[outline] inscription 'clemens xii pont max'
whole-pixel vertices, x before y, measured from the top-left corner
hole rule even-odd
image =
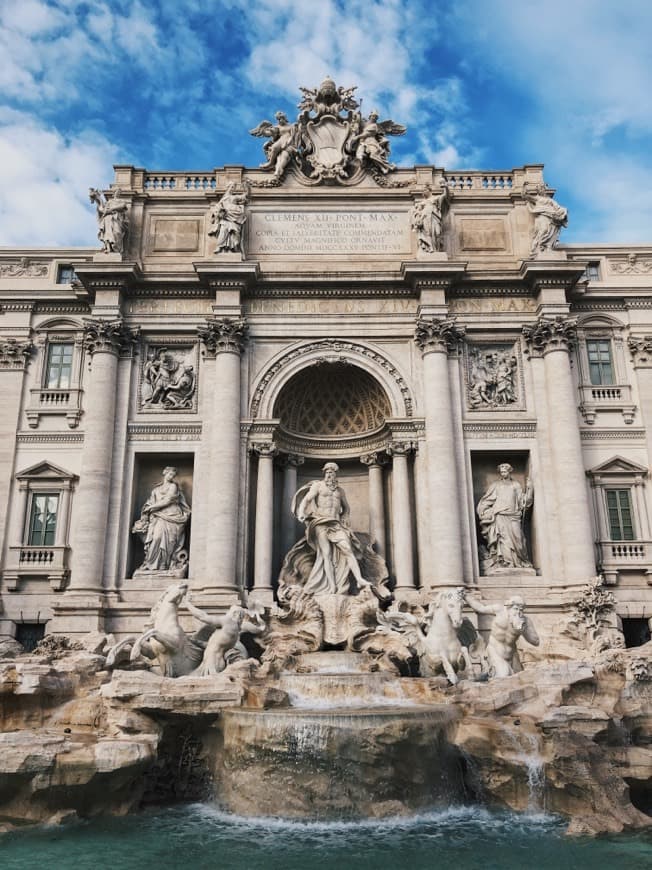
[[[407,213],[396,211],[331,211],[285,211],[281,212],[252,212],[250,216],[249,239],[249,249],[252,253],[267,254],[375,253],[401,254],[410,252],[410,234]]]

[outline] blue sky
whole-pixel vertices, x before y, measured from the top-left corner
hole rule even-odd
[[[150,169],[208,169],[228,163],[256,166],[263,158],[260,142],[246,132],[279,109],[295,115],[300,85],[314,87],[328,74],[344,86],[357,84],[365,113],[373,108],[409,127],[407,136],[393,140],[393,157],[399,164],[432,163],[449,169],[507,169],[527,163],[545,163],[546,179],[571,214],[562,242],[652,242],[652,3],[647,0],[383,0],[23,0],[0,0],[0,245],[96,245],[94,211],[86,200],[89,186],[109,185],[113,163],[130,163]]]

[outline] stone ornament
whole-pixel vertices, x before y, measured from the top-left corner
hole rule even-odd
[[[0,370],[5,370],[24,371],[31,356],[34,346],[32,339],[2,338],[0,341]]]
[[[149,346],[147,353],[147,358],[142,368],[141,379],[141,410],[150,411],[178,411],[194,409],[197,383],[194,363],[194,356],[192,347]]]
[[[216,246],[213,253],[240,253],[244,258],[244,225],[247,219],[246,212],[246,207],[248,199],[248,186],[238,193],[236,189],[235,182],[230,182],[227,187],[221,199],[211,207],[209,215],[210,228],[207,234],[215,237]]]
[[[132,348],[136,340],[136,334],[126,326],[121,318],[108,319],[94,318],[83,318],[84,328],[82,342],[85,350],[90,356],[101,352],[117,354],[126,352]]]
[[[182,490],[176,481],[177,469],[173,467],[166,467],[162,473],[163,481],[154,488],[141,510],[141,515],[132,528],[132,533],[137,534],[142,538],[145,552],[144,560],[135,573],[134,577],[142,576],[153,572],[160,572],[181,578],[187,576],[188,566],[188,554],[185,548],[186,530],[191,512]]]
[[[645,275],[652,272],[652,259],[642,259],[634,252],[628,254],[625,260],[610,258],[608,262],[613,273],[623,275],[634,274]]]
[[[553,318],[540,317],[534,323],[523,326],[522,332],[527,346],[531,353],[539,355],[556,350],[563,350],[568,352],[575,344],[577,333],[577,319],[559,315]]]
[[[108,254],[124,254],[129,224],[130,202],[122,197],[122,191],[117,187],[109,196],[94,188],[89,188],[89,200],[95,204],[98,223],[98,237],[102,245],[102,252]]]
[[[469,407],[473,409],[506,409],[517,404],[519,400],[518,377],[518,359],[514,345],[488,345],[486,346],[469,346],[468,351],[467,384],[467,397]]]
[[[441,181],[441,190],[437,195],[428,184],[425,188],[423,198],[413,205],[409,215],[410,225],[417,235],[417,243],[420,250],[426,253],[440,252],[443,248],[442,228],[444,215],[449,203],[450,191],[446,183]]]
[[[464,326],[457,326],[455,317],[446,319],[432,317],[430,318],[419,318],[416,323],[414,339],[422,354],[433,352],[451,353],[458,349],[464,338],[466,330]]]
[[[478,503],[477,510],[481,533],[486,545],[481,550],[482,573],[486,575],[496,574],[533,568],[528,555],[524,531],[524,516],[532,505],[534,493],[531,481],[527,478],[525,490],[511,476],[513,469],[509,463],[501,463],[498,467],[500,478],[491,484]]]
[[[207,354],[211,356],[224,352],[243,353],[248,327],[245,318],[234,319],[226,317],[222,318],[207,319],[206,324],[196,328],[200,339],[204,345]]]
[[[532,620],[525,615],[525,603],[520,596],[512,596],[504,604],[484,604],[467,591],[465,598],[468,605],[477,613],[494,616],[486,649],[486,656],[489,668],[489,676],[499,678],[506,677],[523,670],[517,648],[517,642],[520,636],[533,646],[539,646],[540,641]]]
[[[630,335],[627,340],[627,344],[633,360],[635,367],[652,367],[652,335]]]
[[[574,603],[572,612],[565,626],[565,632],[581,644],[583,648],[593,656],[597,656],[610,649],[621,649],[625,646],[623,634],[614,627],[616,620],[616,598],[606,587],[603,575],[597,575],[589,580]]]
[[[23,257],[16,263],[5,264],[7,263],[0,264],[0,278],[34,278],[47,277],[49,270],[49,265],[42,263],[33,262],[27,257]]]
[[[360,111],[360,104],[354,97],[355,87],[345,88],[336,86],[333,80],[327,77],[317,89],[301,88],[303,98],[298,106],[300,113],[293,124],[283,112],[276,112],[276,125],[265,119],[249,133],[253,136],[270,139],[264,146],[266,161],[259,168],[274,174],[269,186],[279,185],[290,163],[294,166],[300,179],[310,183],[331,182],[352,183],[364,169],[378,180],[394,170],[396,166],[389,161],[389,135],[402,135],[407,131],[405,127],[390,120],[380,121],[378,113],[373,110],[366,119]]]
[[[550,251],[556,246],[561,229],[568,225],[568,210],[557,203],[544,185],[535,185],[526,183],[523,188],[523,194],[529,210],[534,216],[534,228],[530,252],[530,257],[539,257]]]

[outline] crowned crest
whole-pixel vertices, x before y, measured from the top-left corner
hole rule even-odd
[[[274,174],[268,185],[274,186],[280,184],[289,166],[293,166],[299,178],[309,183],[354,183],[366,171],[379,181],[397,167],[389,161],[390,146],[387,136],[402,135],[407,131],[405,127],[390,120],[380,121],[378,113],[374,111],[364,118],[354,94],[356,87],[340,87],[328,76],[316,89],[300,88],[303,96],[298,106],[300,112],[295,122],[290,122],[284,113],[276,112],[276,124],[266,120],[250,131],[251,135],[267,138],[264,149],[267,160],[259,168]]]

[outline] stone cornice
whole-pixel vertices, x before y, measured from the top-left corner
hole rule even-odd
[[[544,287],[557,287],[565,289],[571,288],[584,274],[587,263],[583,262],[564,260],[524,260],[520,269],[520,277],[535,290]]]
[[[193,266],[202,284],[216,291],[233,290],[244,291],[253,283],[259,279],[260,271],[258,262],[236,262],[226,258],[222,262],[218,259],[212,260],[205,260],[193,262]]]
[[[421,317],[416,321],[414,338],[415,342],[424,355],[431,352],[451,353],[458,349],[464,338],[466,330],[464,326],[458,327],[454,318]]]
[[[401,264],[401,276],[406,284],[419,291],[426,289],[447,289],[464,276],[467,268],[467,262],[451,262],[447,260],[440,260],[433,257],[432,261],[406,261]]]
[[[174,440],[200,440],[202,432],[202,422],[174,423],[155,422],[141,423],[132,423],[128,424],[127,432],[129,441]]]
[[[220,353],[234,353],[239,354],[243,352],[247,336],[247,321],[243,318],[234,319],[226,317],[212,317],[206,320],[205,325],[197,326],[197,333],[204,346],[206,355],[211,358]]]
[[[111,260],[103,263],[95,260],[91,263],[84,263],[75,266],[75,272],[80,282],[87,291],[93,293],[98,290],[116,289],[120,290],[131,286],[141,280],[142,276],[139,265],[133,261],[120,262]]]
[[[575,340],[577,323],[577,319],[559,316],[553,318],[541,317],[533,323],[524,325],[522,331],[530,356],[539,356],[554,351],[564,351],[568,353]]]

